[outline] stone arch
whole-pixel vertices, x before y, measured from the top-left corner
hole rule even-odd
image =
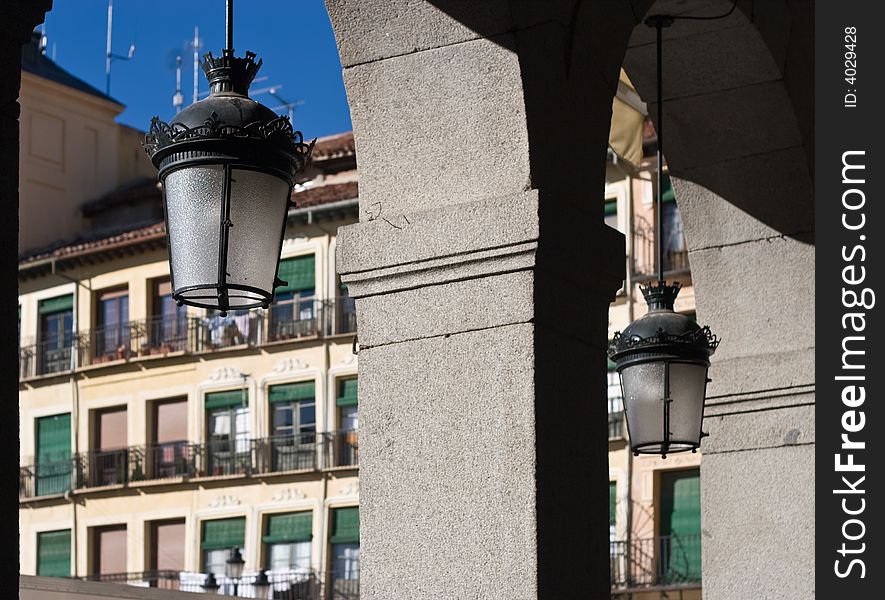
[[[363,508],[366,526],[364,590],[369,598],[396,597],[411,581],[390,545],[415,538],[372,539],[378,517],[392,513],[372,481],[376,477],[395,487],[395,470],[412,466],[374,446],[396,443],[374,419],[390,424],[402,394],[379,380],[405,357],[384,349],[463,334],[474,329],[497,332],[519,323],[532,323],[533,333],[516,335],[533,359],[534,412],[526,424],[534,437],[524,456],[535,460],[535,489],[523,492],[536,537],[523,545],[531,577],[502,580],[482,597],[578,597],[574,572],[585,558],[605,561],[601,530],[592,517],[577,521],[601,539],[567,557],[550,546],[578,541],[550,513],[574,515],[582,508],[569,496],[580,495],[587,511],[600,502],[593,479],[577,481],[569,495],[554,479],[568,476],[554,461],[577,449],[549,433],[555,414],[544,405],[578,380],[567,374],[582,365],[562,355],[564,337],[583,352],[602,336],[602,312],[619,273],[611,245],[619,241],[597,226],[601,204],[581,201],[601,190],[610,105],[622,63],[646,100],[654,88],[653,33],[639,24],[652,2],[402,0],[374,3],[326,0],[339,46],[360,158],[362,223],[342,233],[339,267],[360,299],[361,389],[367,399]],[[813,499],[807,485],[787,502],[776,486],[748,501],[743,492],[779,480],[805,480],[813,470],[813,268],[811,36],[814,15],[799,3],[744,1],[723,21],[680,21],[665,33],[666,154],[686,228],[700,315],[726,338],[714,364],[704,468],[705,598],[735,598],[748,568],[758,574],[758,596],[776,598],[785,587],[811,592]],[[427,326],[433,301],[452,293],[457,281],[464,299],[486,308],[482,314]],[[654,12],[714,14],[731,7],[728,1],[661,0]],[[521,296],[528,309],[490,316],[490,298]],[[532,258],[503,267],[491,254],[523,244]],[[591,469],[600,467],[606,451],[592,438],[578,454]],[[591,567],[580,593],[604,595],[602,578]],[[591,420],[600,414],[564,401],[558,413]],[[586,299],[581,310],[551,297],[570,291]],[[435,587],[448,570],[445,566],[429,578],[427,598],[444,592]],[[488,358],[473,365],[481,375],[504,368]],[[502,282],[505,269],[532,274],[526,280]],[[426,361],[451,349],[442,344],[424,352]],[[434,528],[421,512],[408,516],[429,531]],[[409,549],[425,559],[427,550],[420,541]],[[783,512],[778,520],[767,517],[773,503]],[[434,496],[438,507],[464,507]],[[509,503],[496,498],[485,507],[504,508]],[[445,471],[430,486],[446,487]],[[485,277],[482,295],[471,287]],[[747,484],[733,490],[735,477]],[[385,570],[384,582],[371,573]]]

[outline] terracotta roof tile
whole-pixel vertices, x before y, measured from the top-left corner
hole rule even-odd
[[[333,184],[311,187],[301,191],[293,193],[292,198],[295,202],[297,208],[302,208],[321,205],[343,200],[353,199],[358,197],[358,181],[351,181],[338,184]]]

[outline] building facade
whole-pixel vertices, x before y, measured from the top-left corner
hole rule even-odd
[[[23,84],[22,205],[23,251],[19,260],[20,560],[22,574],[80,578],[202,592],[211,572],[224,593],[254,594],[256,573],[264,569],[276,597],[356,598],[359,594],[358,435],[354,306],[334,272],[336,228],[356,220],[357,188],[353,137],[349,134],[317,140],[313,162],[292,194],[297,206],[289,214],[278,276],[286,281],[271,309],[221,315],[177,306],[171,296],[160,190],[138,143],[138,133],[113,122],[122,106],[68,75],[49,80],[40,73]],[[84,158],[61,141],[83,128],[76,117],[56,116],[60,139],[46,141],[42,114],[83,96],[106,107],[96,147],[102,158],[101,180],[65,187],[61,204],[50,208],[28,182],[81,170],[70,162]],[[241,579],[226,578],[227,562],[236,547],[246,564]],[[57,75],[61,70],[32,46],[32,57]],[[44,102],[35,92],[53,86],[53,100]],[[27,139],[53,144],[42,155]]]

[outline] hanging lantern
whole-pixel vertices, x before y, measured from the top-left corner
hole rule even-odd
[[[660,282],[641,288],[648,305],[648,313],[632,323],[622,332],[616,333],[609,346],[608,355],[615,363],[621,380],[630,444],[635,454],[660,454],[664,457],[671,452],[696,451],[704,434],[702,429],[709,359],[720,342],[708,327],[700,327],[691,319],[672,310],[681,285],[677,283],[670,285]]]
[[[206,53],[202,65],[210,86],[210,96],[179,112],[168,125],[155,116],[143,144],[157,170],[163,189],[173,297],[179,303],[222,311],[269,306],[277,286],[286,284],[276,278],[286,219],[295,178],[309,160],[313,144],[304,144],[301,132],[293,131],[291,121],[248,97],[248,89],[263,61],[255,62],[255,54],[247,51],[244,59],[232,55],[232,2],[228,0],[227,46],[220,58]]]

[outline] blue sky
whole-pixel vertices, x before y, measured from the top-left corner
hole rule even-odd
[[[302,101],[295,109],[295,125],[308,138],[348,131],[351,126],[334,35],[322,0],[239,0],[235,2],[234,45],[237,56],[243,56],[246,50],[254,51],[265,61],[257,77],[268,77],[252,85],[253,90],[279,85],[279,95],[289,102]],[[202,54],[208,50],[219,55],[224,45],[225,0],[113,0],[113,53],[126,55],[130,43],[135,42],[136,50],[132,61],[114,61],[112,68],[111,95],[127,106],[118,121],[145,130],[155,114],[168,121],[173,115],[172,96],[175,89],[175,55],[182,54],[182,90],[186,104],[190,104],[193,88],[193,52],[189,45],[197,25],[205,44]],[[53,9],[47,16],[48,56],[55,52],[56,60],[62,67],[101,90],[105,90],[105,61],[108,0],[54,0]],[[271,95],[263,94],[255,98],[273,108],[279,104]],[[205,91],[209,88],[200,69],[200,90]]]

